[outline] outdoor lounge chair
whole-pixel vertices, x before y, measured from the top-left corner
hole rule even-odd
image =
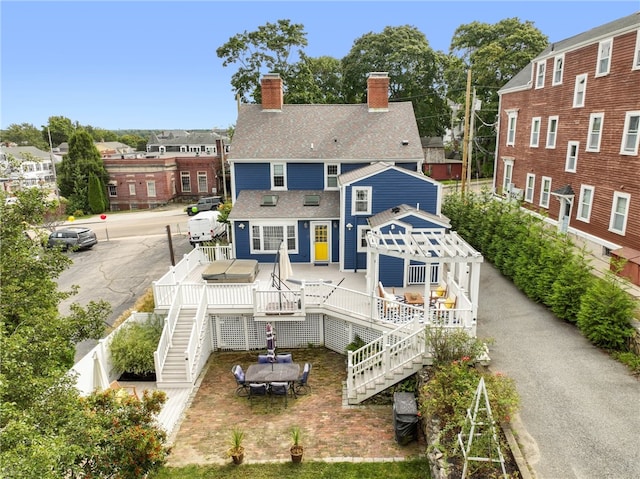
[[[308,383],[308,378],[312,365],[309,363],[305,363],[302,374],[299,379],[295,382],[294,387],[294,393],[297,397],[297,395],[303,395],[308,393],[311,389]]]
[[[274,396],[280,396],[284,397],[285,409],[287,406],[287,397],[289,393],[289,383],[285,382],[270,382],[269,392],[271,397],[271,402],[273,402]]]
[[[120,384],[116,379],[115,381],[111,382],[109,388],[118,391],[125,391],[130,395],[136,398],[136,399],[140,399],[137,393],[136,387],[132,385],[130,386],[128,385],[124,386]]]
[[[247,396],[249,393],[248,387],[245,381],[245,374],[241,366],[239,364],[234,366],[231,370],[236,380],[237,387],[235,393],[239,396]]]

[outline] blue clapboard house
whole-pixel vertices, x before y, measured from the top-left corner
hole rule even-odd
[[[388,102],[389,79],[386,73],[369,73],[367,84],[367,104],[285,104],[282,81],[278,74],[266,74],[261,81],[262,104],[241,104],[228,160],[231,170],[233,207],[229,217],[236,258],[253,259],[265,263],[273,262],[281,242],[285,240],[291,263],[338,264],[341,270],[359,271],[367,269],[367,233],[372,230],[387,232],[446,231],[449,227],[448,219],[440,215],[441,185],[422,173],[423,151],[411,102]],[[402,286],[407,284],[413,260],[382,255],[379,260],[378,277],[386,286]]]

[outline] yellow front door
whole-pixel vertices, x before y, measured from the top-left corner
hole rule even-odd
[[[314,262],[329,262],[329,240],[328,236],[329,228],[328,224],[324,223],[318,223],[313,225],[313,240]]]

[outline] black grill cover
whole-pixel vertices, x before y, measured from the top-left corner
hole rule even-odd
[[[414,440],[417,440],[418,426],[418,413],[416,400],[414,394],[409,392],[395,392],[393,406],[393,423],[396,441],[401,445],[405,445]]]

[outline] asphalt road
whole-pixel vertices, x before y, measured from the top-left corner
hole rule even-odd
[[[79,285],[78,293],[60,304],[59,310],[63,315],[68,314],[70,304],[75,302],[85,306],[89,301],[103,299],[111,304],[112,312],[108,319],[110,326],[125,311],[133,306],[137,299],[158,279],[168,271],[171,266],[171,251],[167,226],[170,227],[174,258],[176,263],[192,249],[186,238],[187,215],[181,207],[129,213],[107,214],[106,221],[96,217],[71,222],[75,226],[87,226],[96,232],[99,242],[90,250],[66,253],[73,259],[73,265],[62,273],[58,280],[59,290],[69,290],[72,285]],[[92,349],[97,341],[86,341],[79,344],[76,350],[76,362]]]
[[[631,376],[625,366],[611,359],[583,337],[575,326],[558,319],[544,306],[531,302],[507,279],[502,276],[492,265],[486,263],[482,265],[477,337],[494,339],[494,344],[490,346],[491,370],[503,372],[514,379],[521,398],[521,411],[514,427],[519,442],[524,445],[523,452],[534,469],[537,479],[625,479],[640,478],[640,381]]]

